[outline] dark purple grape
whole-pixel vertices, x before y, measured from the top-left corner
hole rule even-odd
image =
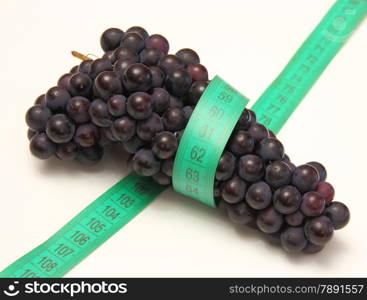
[[[111,61],[111,64],[114,60],[114,51],[112,50],[105,52],[103,56],[102,57],[103,59],[107,59]]]
[[[287,224],[291,226],[298,226],[302,225],[304,220],[305,220],[305,216],[298,210],[297,211],[291,214],[286,215],[284,218]]]
[[[182,108],[184,114],[187,122],[188,122],[193,112],[193,107],[189,106],[186,106]]]
[[[266,138],[262,140],[261,140],[257,147],[257,154],[265,160],[272,161],[277,160],[281,160],[284,154],[284,148],[282,144],[278,139],[274,138]]]
[[[347,206],[340,202],[334,201],[327,207],[324,213],[324,215],[330,219],[333,225],[334,229],[338,230],[342,228],[348,224],[350,218],[350,214],[349,210]]]
[[[118,60],[123,59],[131,61],[135,63],[139,62],[139,55],[133,49],[123,46],[117,47],[114,51],[112,58],[112,63],[114,63]]]
[[[140,52],[140,62],[148,66],[156,66],[161,58],[164,56],[164,53],[158,49],[152,48],[147,48]]]
[[[223,183],[222,181],[215,180],[214,185],[213,191],[213,195],[216,201],[216,205],[217,203],[221,198],[221,187]]]
[[[262,139],[267,138],[268,138],[270,134],[268,129],[266,127],[259,123],[254,123],[248,130],[250,134],[251,134],[255,141],[255,143],[259,143]]]
[[[162,161],[162,166],[161,171],[168,176],[172,177],[173,168],[174,162],[174,158],[169,158],[171,159],[166,159]]]
[[[37,98],[34,103],[34,105],[46,106],[46,96],[47,95],[43,94],[38,97]]]
[[[239,130],[240,131],[235,131],[232,135],[227,145],[228,145],[229,150],[234,154],[239,157],[240,156],[252,153],[254,149],[255,145],[254,139],[252,137],[249,133],[245,131]]]
[[[96,78],[99,74],[105,71],[112,71],[113,67],[111,61],[108,59],[104,58],[100,58],[93,61],[90,68],[90,74],[89,74],[92,79]]]
[[[256,116],[254,112],[250,110],[246,109],[244,109],[238,121],[237,120],[236,129],[238,130],[242,130],[247,131],[252,125],[256,123]]]
[[[90,102],[87,98],[78,96],[70,99],[67,104],[66,109],[68,116],[73,119],[76,123],[84,123],[89,121],[90,117],[88,112],[90,104]]]
[[[72,75],[69,80],[68,90],[71,95],[74,96],[85,96],[85,97],[89,95],[92,86],[92,82],[88,75],[84,73],[79,72]]]
[[[89,114],[93,123],[98,126],[101,127],[109,127],[112,123],[113,120],[108,111],[107,104],[103,101],[99,99],[95,99],[90,105],[89,110]]]
[[[303,213],[307,216],[312,217],[321,215],[325,208],[325,200],[322,195],[316,192],[310,191],[312,192],[305,193],[302,198],[302,203],[300,208]]]
[[[157,113],[161,114],[162,113],[169,107],[170,103],[170,96],[168,92],[165,89],[161,88],[154,88],[152,92],[151,93],[151,98],[153,105],[153,110]]]
[[[145,146],[146,146],[146,142],[142,140],[139,137],[135,136],[130,139],[126,141],[123,143],[123,147],[125,151],[131,154],[134,154],[139,150]]]
[[[319,182],[319,177],[318,173],[316,169],[310,165],[301,165],[295,169],[292,179],[292,184],[296,186],[302,193],[315,190]]]
[[[189,73],[186,70],[182,69],[177,69],[168,74],[166,78],[165,85],[168,91],[174,95],[178,96],[182,96],[186,94],[189,90],[191,86],[192,80]]]
[[[125,87],[130,91],[143,91],[143,92],[147,91],[151,88],[152,84],[152,75],[149,68],[143,64],[137,63],[129,66],[126,70],[123,76],[123,82]]]
[[[259,213],[256,220],[256,223],[258,227],[262,232],[270,234],[279,231],[283,224],[283,219],[282,215],[275,210],[272,206],[269,206],[268,208],[260,212]]]
[[[139,26],[132,26],[134,27],[130,27],[126,32],[136,32],[140,34],[140,35],[144,37],[144,39],[147,39],[149,36],[148,32],[143,28]]]
[[[309,165],[310,165],[314,167],[318,171],[319,175],[320,181],[325,181],[327,178],[327,173],[326,169],[321,163],[315,162],[310,162],[306,164]]]
[[[91,147],[97,144],[97,143],[99,139],[100,138],[98,129],[94,124],[90,123],[85,123],[87,124],[83,124],[79,125],[77,129],[74,137],[74,141],[79,145],[83,147]]]
[[[151,69],[150,70],[152,75],[152,88],[154,88],[161,87],[162,86],[165,79],[165,74],[159,67],[153,66],[149,68]]]
[[[124,142],[130,139],[135,135],[136,129],[136,122],[130,118],[126,116],[124,116],[115,120],[112,124],[111,129],[114,137],[118,140]]]
[[[98,145],[101,145],[99,146],[103,147],[109,146],[115,144],[117,140],[114,138],[110,127],[100,127],[99,130],[100,140],[99,138]]]
[[[97,143],[96,145],[89,147],[85,148],[81,148],[76,158],[77,161],[82,164],[85,165],[89,166],[94,165],[100,161],[103,157],[104,151],[103,147],[99,146]]]
[[[174,108],[178,108],[182,109],[184,106],[184,105],[183,101],[179,98],[173,95],[170,95],[170,100],[169,107]]]
[[[96,89],[99,95],[105,100],[109,99],[112,95],[117,94],[121,94],[122,92],[122,86],[120,78],[116,72],[110,71],[104,71],[97,76],[94,82],[95,86]]]
[[[30,142],[30,150],[33,155],[40,159],[47,159],[52,156],[55,152],[56,151],[56,147],[54,143],[49,139],[45,133],[39,133],[32,138]]]
[[[218,180],[223,181],[227,180],[232,177],[233,174],[235,170],[236,164],[236,158],[232,153],[228,151],[224,151],[219,160],[216,172],[215,178]]]
[[[194,81],[189,90],[188,97],[189,103],[193,105],[196,105],[207,87],[209,83],[208,81]]]
[[[127,111],[129,115],[133,118],[137,120],[141,120],[146,119],[152,114],[153,106],[152,100],[150,95],[146,93],[142,92],[137,92],[130,95],[127,100]]]
[[[241,157],[238,162],[238,173],[240,177],[249,182],[255,182],[260,180],[263,176],[265,171],[264,167],[264,163],[260,157],[255,155],[250,154]]]
[[[170,158],[174,156],[178,147],[178,143],[177,139],[173,133],[167,131],[163,131],[163,132],[158,133],[154,138],[152,142],[152,150],[156,157],[160,159],[165,160]]]
[[[323,250],[324,248],[324,246],[315,245],[309,242],[308,242],[304,249],[302,251],[305,253],[310,254],[314,254],[319,252]]]
[[[156,159],[152,151],[147,149],[141,149],[133,156],[132,163],[132,167],[134,171],[138,174],[142,176],[152,176],[158,173],[160,169],[160,165],[161,165],[160,161]]]
[[[111,115],[115,117],[119,117],[126,114],[126,97],[122,95],[113,95],[112,98],[111,96],[107,102],[107,105],[108,111]]]
[[[158,133],[164,130],[163,122],[161,118],[158,114],[154,113],[152,113],[152,114],[148,119],[144,120],[138,122],[137,127],[137,134],[142,140],[147,141],[152,141],[153,137]]]
[[[192,81],[207,81],[208,79],[208,72],[206,68],[202,65],[198,63],[196,64],[194,64],[188,65],[186,69],[188,73],[189,73],[192,79]]]
[[[320,182],[319,182],[316,188],[316,192],[317,192],[323,196],[327,205],[328,204],[334,199],[335,191],[333,187],[330,183],[322,181]]]
[[[36,131],[42,131],[45,129],[47,121],[52,115],[52,113],[49,108],[45,106],[35,105],[28,109],[28,110],[26,114],[26,122],[28,126],[32,129]]]
[[[31,129],[28,129],[27,132],[27,136],[28,140],[31,140],[34,136],[38,134],[38,132]]]
[[[78,72],[84,73],[88,75],[91,73],[91,66],[93,62],[93,60],[85,60],[81,62],[78,68]]]
[[[302,251],[305,247],[307,243],[307,240],[305,236],[304,231],[302,227],[288,227],[282,232],[280,237],[281,241],[281,244],[284,250],[288,252],[298,252]]]
[[[302,196],[298,190],[294,186],[288,185],[289,186],[285,186],[281,187],[275,191],[273,199],[274,208],[279,212],[283,214],[291,214],[297,211],[301,204],[302,200]]]
[[[319,246],[323,246],[332,238],[333,232],[334,230],[333,225],[330,219],[324,216],[319,216],[321,217],[314,218],[309,220],[306,224],[304,228],[305,234],[307,238],[311,243]]]
[[[113,67],[113,71],[118,74],[122,79],[123,75],[128,68],[129,67],[133,64],[136,63],[130,59],[123,58],[119,58],[114,64]]]
[[[166,129],[172,132],[175,132],[180,130],[183,129],[186,123],[186,119],[184,114],[182,110],[178,108],[171,108],[171,107],[167,109],[163,115],[163,122]]]
[[[168,186],[171,185],[172,182],[171,177],[168,176],[161,172],[159,172],[152,176],[152,179],[160,185],[164,186]]]
[[[52,87],[47,91],[46,96],[46,104],[49,109],[54,112],[63,112],[67,103],[70,99],[70,95],[67,90],[64,89],[59,87]]]
[[[72,67],[69,72],[70,73],[72,73],[73,74],[78,72],[78,67],[80,66],[77,65],[73,67]]]
[[[183,62],[186,66],[200,63],[200,59],[197,53],[193,50],[188,48],[184,48],[184,49],[179,50],[175,55],[183,61]]]
[[[124,46],[134,50],[134,51],[138,53],[139,52],[145,47],[145,41],[144,37],[140,34],[136,32],[127,32],[121,40],[121,46]]]
[[[69,86],[69,82],[70,78],[74,75],[70,73],[65,73],[67,74],[62,75],[59,79],[57,83],[57,86],[64,89],[68,89]]]
[[[79,149],[76,143],[75,143],[71,141],[70,142],[61,144],[58,144],[56,147],[56,153],[55,153],[58,158],[62,160],[70,160],[76,158],[76,157],[78,153]]]
[[[177,69],[181,69],[185,67],[184,63],[178,57],[174,55],[169,55],[171,54],[167,55],[166,55],[159,61],[158,66],[167,74],[168,74]]]
[[[225,182],[224,183],[222,189],[222,196],[225,201],[231,204],[237,203],[242,201],[244,199],[246,191],[247,186],[245,182],[239,177],[235,176]]]
[[[110,28],[103,32],[100,39],[100,43],[102,48],[105,52],[111,50],[113,50],[118,47],[124,35],[123,31],[117,28]]]
[[[255,220],[255,213],[245,202],[242,202],[234,204],[230,205],[227,205],[226,210],[229,218],[233,223],[238,224],[244,225],[250,223],[250,222]]]
[[[290,183],[292,179],[292,175],[293,173],[290,167],[286,162],[282,161],[276,161],[267,166],[265,176],[265,180],[271,187],[276,189],[282,186],[290,184]]]
[[[165,54],[167,54],[169,50],[169,44],[166,38],[161,35],[157,34],[152,34],[146,41],[146,47],[148,48],[152,48],[157,49],[161,51]]]
[[[47,122],[46,129],[47,136],[55,143],[66,143],[70,141],[73,137],[75,132],[75,126],[74,124],[66,115],[62,114],[56,114],[49,118]]]
[[[246,198],[245,198],[248,205],[254,209],[259,210],[261,210],[267,207],[271,202],[272,196],[272,192],[269,186],[264,182],[260,181],[251,185],[248,189],[246,194]]]

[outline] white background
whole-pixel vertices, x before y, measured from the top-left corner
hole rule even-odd
[[[1,207],[0,212],[1,245],[0,250],[0,270],[45,240],[88,204],[128,172],[120,152],[110,153],[103,162],[93,168],[85,168],[73,163],[66,164],[57,160],[39,161],[29,154],[24,114],[36,97],[55,84],[59,76],[79,62],[68,53],[73,50],[100,55],[99,36],[106,28],[114,26],[126,29],[133,25],[143,25],[151,33],[161,33],[170,40],[172,53],[185,46],[197,50],[212,75],[219,74],[254,101],[275,77],[334,1],[324,0],[199,1],[195,0],[177,1],[149,0],[131,1],[30,1],[0,0],[0,85],[1,89],[0,124]],[[276,276],[367,276],[367,238],[366,164],[367,60],[367,24],[364,23],[334,60],[279,135],[295,164],[316,160],[323,162],[328,168],[330,181],[335,185],[337,193],[336,199],[347,203],[353,216],[348,227],[337,232],[325,251],[313,256],[291,255],[267,243],[255,232],[234,226],[216,211],[170,191],[166,192],[136,218],[75,268],[67,276]]]

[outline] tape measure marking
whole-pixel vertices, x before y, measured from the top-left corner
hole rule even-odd
[[[174,164],[172,180],[174,189],[180,193],[194,198],[203,203],[210,206],[215,207],[215,203],[213,193],[213,189],[216,169],[221,155],[226,144],[242,112],[249,101],[246,97],[241,94],[217,75],[207,87],[191,116],[180,141]]]

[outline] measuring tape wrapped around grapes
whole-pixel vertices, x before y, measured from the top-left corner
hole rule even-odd
[[[114,28],[107,29],[101,36],[101,45],[105,53],[102,57],[94,60],[79,54],[84,60],[59,79],[58,84],[39,97],[26,114],[26,120],[29,127],[30,149],[37,158],[46,159],[54,156],[61,160],[76,160],[84,164],[94,164],[101,160],[106,146],[121,144],[130,155],[128,163],[133,171],[142,176],[152,177],[159,185],[171,186],[176,153],[186,126],[195,107],[209,84],[207,71],[196,52],[190,49],[182,49],[174,55],[168,54],[169,43],[162,35],[149,35],[142,27],[133,27],[125,32]],[[334,230],[343,228],[349,222],[349,210],[343,203],[334,201],[334,189],[326,180],[326,170],[320,163],[312,162],[296,167],[285,153],[283,145],[270,130],[256,121],[256,115],[252,110],[244,109],[226,145],[217,165],[213,192],[216,205],[227,213],[230,220],[236,223],[250,226],[279,241],[286,251],[313,253],[320,251],[332,237]],[[198,180],[199,174],[193,170],[186,171],[185,176],[192,180]],[[192,158],[199,159],[203,154],[200,149],[193,149]]]

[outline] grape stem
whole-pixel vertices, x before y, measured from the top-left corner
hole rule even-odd
[[[97,56],[93,54],[89,54],[85,55],[77,51],[71,51],[71,54],[75,57],[79,59],[84,61],[89,60],[91,60],[90,56],[93,56],[94,58],[98,58]]]

